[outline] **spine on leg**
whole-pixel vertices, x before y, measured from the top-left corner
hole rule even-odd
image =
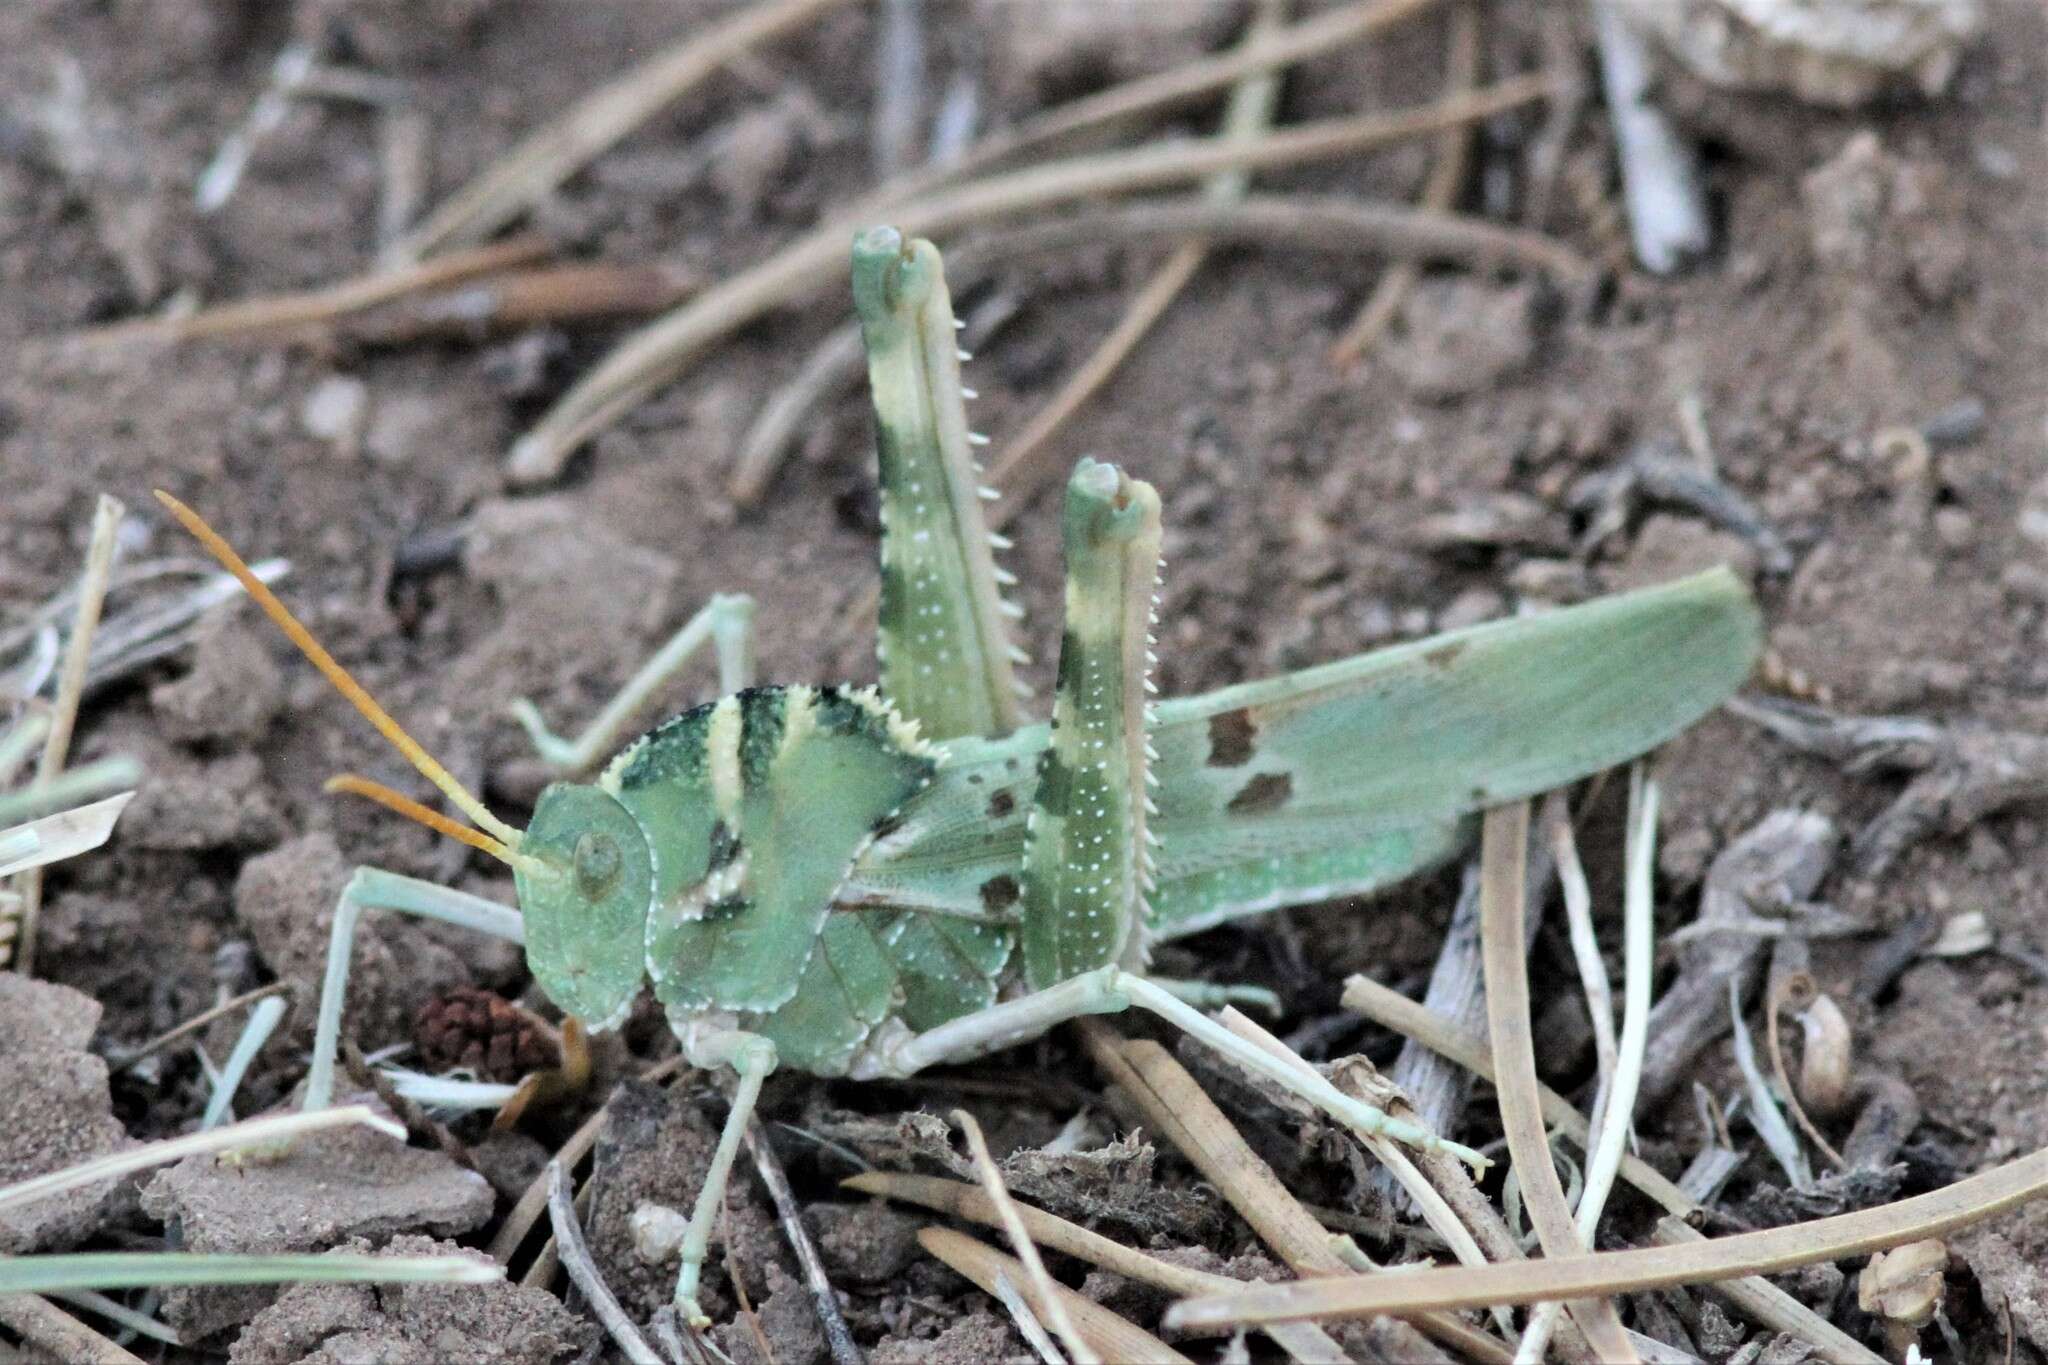
[[[883,692],[932,739],[1005,734],[1018,726],[1020,686],[1013,667],[1021,657],[1010,639],[1009,621],[1017,614],[999,590],[1012,579],[997,566],[982,504],[994,494],[983,487],[965,416],[954,320],[938,250],[925,240],[906,241],[894,227],[876,227],[860,233],[853,248],[853,290],[864,338],[876,417],[882,533],[878,652]]]
[[[1149,674],[1161,555],[1160,507],[1156,491],[1112,466],[1083,459],[1069,481],[1063,517],[1067,566],[1065,617],[1050,742],[1040,756],[1037,789],[1026,830],[1021,937],[1028,981],[1038,989],[1093,969],[1112,965],[1143,966],[1144,898],[1151,888],[1151,707]]]

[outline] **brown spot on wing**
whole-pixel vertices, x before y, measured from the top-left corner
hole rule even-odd
[[[1021,889],[1015,877],[1008,874],[1001,874],[982,884],[980,893],[984,908],[992,915],[1002,915],[1021,899]]]
[[[1257,728],[1246,709],[1240,708],[1218,713],[1210,718],[1208,728],[1210,750],[1207,762],[1210,766],[1227,768],[1242,766],[1254,756]]]
[[[986,808],[988,816],[992,819],[1002,819],[1010,815],[1016,807],[1015,796],[1008,789],[1001,789],[992,794]]]
[[[1468,648],[1468,641],[1454,640],[1425,651],[1422,657],[1426,664],[1441,669],[1446,669]]]
[[[1291,798],[1292,784],[1289,775],[1268,773],[1255,775],[1228,801],[1226,809],[1232,813],[1243,814],[1267,812],[1279,809]]]

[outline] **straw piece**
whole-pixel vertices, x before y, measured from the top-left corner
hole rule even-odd
[[[1063,1287],[1054,1285],[1057,1310],[1046,1300],[1018,1261],[974,1239],[949,1229],[928,1228],[918,1233],[918,1241],[930,1254],[989,1293],[994,1293],[997,1276],[1005,1277],[1022,1294],[1033,1313],[1043,1320],[1060,1313],[1069,1315],[1103,1360],[1192,1364],[1188,1358],[1154,1336],[1107,1309]]]

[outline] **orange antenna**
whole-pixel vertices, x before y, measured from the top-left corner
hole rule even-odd
[[[329,779],[322,788],[328,792],[361,796],[439,833],[480,850],[509,864],[513,863],[516,855],[504,844],[488,835],[458,823],[385,785],[354,774],[339,774]]]
[[[329,653],[252,571],[235,551],[198,514],[167,492],[158,489],[154,495],[201,544],[231,573],[285,635],[355,708],[475,825],[497,840],[506,855],[518,848],[520,832],[499,819],[414,740]]]

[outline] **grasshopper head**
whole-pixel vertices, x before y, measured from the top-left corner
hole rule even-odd
[[[645,927],[653,892],[653,863],[648,841],[638,821],[612,796],[593,784],[555,783],[542,793],[514,864],[516,888],[525,922],[527,962],[536,980],[559,1007],[599,1031],[622,1021],[643,981]]]

